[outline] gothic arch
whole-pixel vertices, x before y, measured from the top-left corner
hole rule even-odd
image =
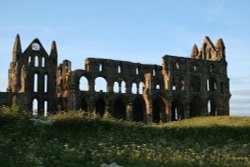
[[[203,101],[201,97],[199,96],[195,96],[191,99],[190,106],[190,117],[202,116],[203,114]]]
[[[121,96],[119,97],[114,100],[113,107],[113,117],[114,117],[118,119],[124,119],[125,121],[126,117],[126,102],[124,98],[124,97]]]
[[[139,122],[143,122],[144,120],[144,116],[146,112],[145,102],[143,98],[143,96],[138,96],[133,100],[132,105],[132,117],[133,121]]]
[[[87,77],[83,75],[83,76],[80,77],[79,82],[79,90],[82,91],[88,91],[89,89],[89,81]]]
[[[216,99],[212,97],[213,98],[209,98],[207,102],[207,115],[216,116],[218,115],[218,108],[217,110],[218,104],[216,103]]]
[[[172,101],[171,106],[171,117],[172,121],[180,120],[184,118],[184,111],[183,102],[179,96],[178,98],[176,98]]]
[[[190,87],[191,85],[191,90],[197,92],[199,92],[201,89],[201,81],[199,77],[197,76],[192,76],[191,79],[191,83]]]
[[[104,98],[101,97],[96,101],[95,106],[95,110],[96,114],[100,115],[102,117],[104,115],[106,107],[106,101],[105,103]]]
[[[162,121],[163,117],[164,113],[165,114],[164,110],[165,112],[165,105],[163,99],[160,97],[158,96],[154,98],[152,104],[152,108],[153,122],[158,123]]]
[[[108,92],[108,80],[101,76],[97,76],[99,77],[96,77],[94,81],[95,85],[95,92],[100,92],[100,91],[104,92]]]
[[[88,110],[88,104],[85,98],[83,97],[82,97],[80,105],[80,110],[87,112]],[[100,102],[99,104],[101,104]]]

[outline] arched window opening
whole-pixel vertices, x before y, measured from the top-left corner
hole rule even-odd
[[[202,97],[196,96],[192,98],[190,104],[190,117],[202,116],[203,115],[202,112],[203,106],[203,102],[201,98]]]
[[[173,114],[174,120],[178,120],[178,112],[177,107],[174,107],[174,114],[173,112],[174,116]]]
[[[139,73],[139,70],[137,66],[136,68],[136,75],[140,74]]]
[[[119,91],[119,83],[117,82],[115,82],[113,87],[113,91],[116,93],[120,92]]]
[[[180,66],[178,61],[176,61],[175,65],[177,70],[180,69]]]
[[[44,116],[48,116],[48,102],[46,101],[44,101]]]
[[[156,76],[156,72],[154,68],[153,71],[153,76]]]
[[[102,98],[97,101],[95,106],[96,114],[100,115],[102,117],[104,115],[105,111],[105,105],[106,105],[104,100]]]
[[[138,97],[134,100],[132,104],[133,104],[132,111],[132,117],[133,121],[139,122],[143,122],[144,120],[145,107],[145,103],[143,97],[140,96]]]
[[[210,91],[209,80],[208,78],[206,84],[207,87],[207,91]]]
[[[215,91],[217,88],[216,80],[214,78],[210,78],[208,81],[209,88],[208,91]]]
[[[191,78],[191,90],[194,91],[199,92],[200,90],[200,78],[195,76]]]
[[[118,69],[118,73],[122,73],[121,70],[121,66],[119,64]]]
[[[88,107],[87,103],[83,97],[81,101],[80,110],[81,110],[85,112],[87,112],[88,111]]]
[[[217,110],[216,104],[215,104],[214,100],[208,100],[207,105],[207,111],[208,115],[215,116],[217,116],[218,115]]]
[[[160,123],[162,121],[162,117],[164,112],[164,104],[162,100],[163,99],[157,98],[156,97],[153,101],[153,122],[158,123]]]
[[[158,89],[160,89],[160,85],[158,83],[156,86],[156,89],[160,90]]]
[[[45,74],[44,79],[44,92],[47,93],[48,89],[48,76],[49,75]]]
[[[79,90],[82,91],[88,91],[88,81],[86,77],[84,76],[83,75],[80,79],[79,86]]]
[[[45,67],[45,57],[42,57],[42,67]]]
[[[103,70],[103,65],[101,63],[99,66],[99,71],[102,72]]]
[[[34,99],[32,103],[32,114],[33,116],[37,116],[38,114],[38,103],[37,99]]]
[[[107,81],[102,77],[97,77],[95,80],[95,91],[98,92],[107,92]]]
[[[207,114],[210,115],[211,115],[211,100],[208,100],[207,105]]]
[[[123,99],[121,98],[120,98],[116,100],[113,107],[113,116],[118,119],[122,119],[125,120],[126,118],[126,105]]]
[[[140,82],[139,87],[139,92],[138,90],[139,94],[143,94],[143,84],[144,83]]]
[[[180,101],[175,100],[172,102],[171,109],[171,113],[172,121],[182,120],[184,117],[183,105],[182,104]]]
[[[125,81],[122,81],[121,86],[121,93],[126,93],[126,85]]]
[[[28,61],[29,66],[31,63],[31,56],[29,56]]]
[[[35,67],[39,67],[39,59],[37,55],[35,56],[34,65]]]
[[[38,92],[38,74],[35,74],[34,77],[34,81],[33,85],[34,89],[34,92]]]
[[[132,94],[136,94],[137,92],[137,84],[135,83],[132,84],[132,88],[131,91],[132,89]]]
[[[65,72],[67,73],[69,69],[68,66],[68,64],[66,64],[65,67]]]

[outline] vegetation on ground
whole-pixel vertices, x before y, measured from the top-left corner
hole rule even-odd
[[[116,120],[108,117],[102,118],[89,116],[82,112],[71,112],[54,115],[46,118],[32,119],[31,115],[20,112],[14,112],[9,110],[0,113],[0,161],[1,167],[52,167],[56,166],[69,167],[98,167],[103,163],[109,164],[114,163],[124,167],[159,167],[163,166],[174,167],[224,167],[245,167],[250,166],[250,117],[200,117],[158,125],[154,124],[148,125]]]

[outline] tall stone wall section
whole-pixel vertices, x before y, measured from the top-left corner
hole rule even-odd
[[[166,55],[162,57],[162,66],[107,59],[87,58],[83,69],[72,70],[70,60],[64,60],[61,64],[57,65],[57,50],[55,42],[52,42],[51,51],[48,55],[38,39],[36,39],[22,52],[20,39],[17,35],[13,49],[12,61],[10,65],[9,74],[9,83],[7,93],[0,93],[0,105],[7,105],[18,104],[24,111],[32,111],[36,114],[45,114],[64,111],[74,111],[79,110],[87,112],[92,115],[98,115],[103,116],[107,113],[118,119],[147,122],[166,122],[198,116],[219,115],[229,115],[229,100],[231,95],[229,88],[229,79],[227,75],[227,63],[225,57],[225,47],[222,39],[219,39],[215,45],[206,36],[200,50],[194,45],[190,58],[188,58]],[[100,91],[97,87],[105,85]]]

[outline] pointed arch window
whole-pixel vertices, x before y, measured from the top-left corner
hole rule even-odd
[[[140,74],[139,73],[139,70],[137,66],[136,68],[136,75]]]
[[[143,94],[143,83],[141,82],[140,81],[139,85],[138,89],[139,88],[138,92],[139,94]]]
[[[36,74],[38,73],[34,74],[34,83],[33,84],[34,92],[38,92],[38,74]]]
[[[32,114],[33,116],[37,116],[38,114],[38,100],[36,99],[35,98],[32,102]]]
[[[36,54],[34,61],[34,66],[37,67],[39,66],[39,59],[37,55]]]
[[[42,57],[42,67],[45,67],[46,66],[45,57]]]
[[[119,91],[119,83],[117,82],[115,82],[113,87],[113,91],[116,93],[120,92]]]
[[[49,75],[45,74],[44,79],[44,92],[47,93],[48,89],[48,76]]]
[[[79,84],[79,90],[82,91],[88,91],[89,90],[88,87],[88,79],[84,76],[83,75],[80,79]]]
[[[118,69],[118,73],[122,73],[121,70],[121,66],[119,64]]]
[[[99,66],[99,71],[102,72],[103,70],[103,65],[101,63]]]
[[[47,116],[48,114],[48,101],[44,101],[44,116]]]
[[[31,56],[29,56],[28,61],[29,66],[31,62]]]
[[[121,93],[126,93],[126,85],[125,81],[122,81],[121,84]]]

